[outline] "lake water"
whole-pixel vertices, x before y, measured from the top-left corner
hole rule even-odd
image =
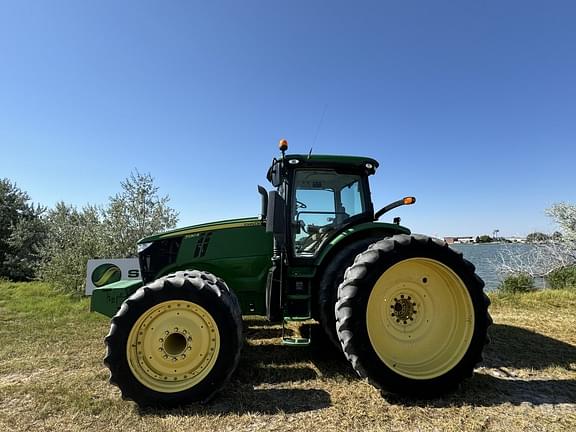
[[[511,252],[520,254],[524,253],[533,246],[524,244],[454,244],[450,247],[461,252],[462,252],[465,258],[476,266],[476,273],[485,281],[485,290],[493,290],[497,288],[501,280],[500,276],[494,267],[494,262],[498,260],[498,256],[499,252],[506,250]]]

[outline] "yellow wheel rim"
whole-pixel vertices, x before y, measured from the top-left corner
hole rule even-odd
[[[373,348],[385,365],[400,375],[412,379],[430,379],[443,375],[455,367],[464,356],[470,344],[474,328],[474,313],[472,301],[466,287],[460,278],[449,268],[436,260],[425,258],[410,258],[397,263],[384,272],[377,281],[368,300],[366,319],[368,334]]]
[[[217,325],[211,315],[202,307],[192,302],[180,300],[173,300],[160,303],[152,307],[139,317],[129,334],[127,346],[127,357],[130,369],[138,381],[148,388],[159,392],[170,393],[186,390],[200,383],[212,369],[217,359],[220,347],[220,337]]]

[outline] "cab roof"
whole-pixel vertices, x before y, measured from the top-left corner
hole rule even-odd
[[[326,155],[314,154],[310,155],[304,154],[289,154],[285,156],[285,160],[297,159],[300,163],[296,165],[302,164],[308,166],[316,166],[320,165],[325,166],[342,166],[361,167],[365,167],[367,163],[372,165],[376,169],[380,164],[374,159],[369,157],[359,156],[333,155]]]
[[[274,159],[267,173],[267,179],[272,182],[272,172],[274,168],[278,163],[283,162],[284,170],[290,170],[306,168],[331,169],[360,172],[369,175],[374,174],[379,164],[375,159],[369,157],[357,156],[333,155],[323,155],[317,154],[313,155],[301,154],[287,154],[281,160]]]

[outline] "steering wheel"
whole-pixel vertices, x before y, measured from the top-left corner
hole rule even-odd
[[[300,201],[296,200],[296,208],[303,208],[303,209],[307,208],[307,205],[304,203]]]

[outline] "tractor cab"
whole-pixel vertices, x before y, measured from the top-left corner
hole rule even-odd
[[[350,226],[374,220],[374,211],[371,199],[368,178],[378,168],[378,162],[370,158],[345,156],[305,155],[285,155],[279,160],[275,159],[268,172],[268,178],[277,189],[269,194],[271,211],[267,216],[269,230],[274,232],[293,258],[314,258],[327,240],[339,232]]]
[[[263,204],[262,217],[267,221],[267,230],[274,233],[277,249],[285,251],[289,259],[306,261],[317,257],[326,243],[351,227],[376,221],[381,215],[398,206],[412,204],[416,201],[414,197],[406,197],[390,204],[375,212],[371,196],[368,178],[375,173],[379,165],[373,158],[356,156],[284,154],[288,147],[286,140],[281,140],[279,145],[282,155],[280,159],[274,159],[266,177],[276,189],[267,195],[264,187],[258,187],[263,196]],[[399,225],[400,219],[395,218],[395,224]]]

